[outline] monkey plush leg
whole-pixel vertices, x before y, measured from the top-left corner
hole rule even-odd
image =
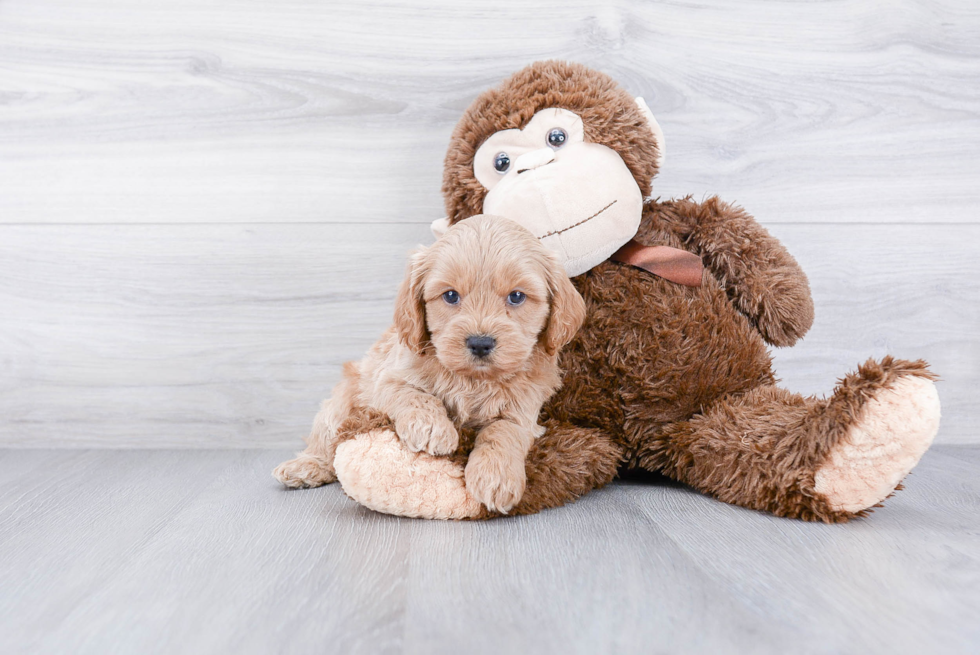
[[[360,434],[338,445],[334,461],[337,477],[345,493],[360,504],[378,512],[414,518],[445,519],[480,518],[486,511],[466,490],[464,482],[464,462],[457,458],[430,455],[423,451],[414,452],[391,430],[375,430]]]
[[[704,264],[723,285],[736,308],[749,319],[768,343],[780,347],[792,345],[808,331],[812,324],[814,310],[807,277],[798,264],[781,243],[744,210],[713,197],[700,204],[689,198],[646,204],[638,238],[643,243],[661,242],[665,234],[671,234],[680,239],[681,244],[701,256]]]
[[[421,452],[410,452],[391,430],[377,430],[361,434],[338,445],[334,462],[337,476],[345,492],[356,501],[376,511],[403,516],[434,519],[479,519],[496,517],[469,494],[464,482],[465,456],[437,457]],[[570,502],[594,488],[603,486],[614,478],[622,458],[622,448],[601,431],[548,422],[543,436],[536,439],[528,454],[526,462],[527,486],[520,502],[508,514],[530,514]]]
[[[842,380],[829,399],[806,398],[773,386],[761,387],[739,397],[722,399],[689,421],[674,425],[639,455],[641,466],[662,472],[726,502],[789,517],[837,523],[861,515],[891,494],[928,448],[939,427],[940,406],[932,376],[924,362],[909,362],[885,357],[880,363],[870,360]]]
[[[527,486],[521,501],[509,514],[533,514],[545,509],[557,507],[573,501],[592,490],[604,486],[614,479],[623,460],[623,448],[602,430],[578,427],[555,421],[545,421],[546,433],[536,440],[528,454],[526,464]]]

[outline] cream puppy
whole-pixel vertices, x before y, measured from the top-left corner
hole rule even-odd
[[[355,408],[368,408],[389,416],[400,439],[411,449],[441,456],[457,450],[460,427],[479,430],[465,470],[465,484],[470,493],[491,511],[507,512],[519,502],[525,489],[525,457],[532,442],[545,431],[537,422],[542,405],[559,388],[558,350],[573,338],[585,318],[585,304],[570,282],[560,262],[531,233],[508,219],[480,214],[454,225],[433,246],[415,252],[396,301],[394,324],[359,362],[345,364],[343,377],[315,419],[305,452],[274,469],[274,476],[289,487],[314,487],[336,480],[333,464],[340,426]]]

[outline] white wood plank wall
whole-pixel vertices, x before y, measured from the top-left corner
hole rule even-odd
[[[978,443],[980,362],[980,5],[975,0],[866,2],[592,2],[360,2],[282,1],[6,0],[0,3],[0,446],[297,446],[320,401],[338,378],[340,362],[359,357],[386,325],[408,249],[429,240],[427,223],[443,214],[439,189],[444,148],[459,114],[480,91],[537,58],[567,58],[601,68],[647,99],[667,134],[667,168],[654,186],[659,195],[718,195],[743,205],[788,245],[810,275],[817,307],[817,324],[802,345],[777,353],[778,372],[789,388],[826,394],[838,377],[869,356],[926,357],[942,377],[943,443]]]

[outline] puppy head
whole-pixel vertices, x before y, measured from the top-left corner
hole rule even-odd
[[[515,372],[525,365],[537,347],[552,355],[573,338],[585,318],[585,303],[572,285],[559,261],[530,232],[508,219],[479,215],[457,223],[433,245],[414,254],[396,303],[395,325],[402,342],[421,354],[430,342],[441,365],[458,373],[479,376],[504,375]]]

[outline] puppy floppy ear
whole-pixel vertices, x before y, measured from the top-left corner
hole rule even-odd
[[[541,337],[546,351],[550,355],[554,355],[564,346],[571,341],[585,320],[586,310],[584,301],[569,279],[564,268],[556,256],[548,252],[546,275],[551,299],[550,316]]]
[[[425,303],[423,293],[423,288],[427,267],[425,255],[426,251],[422,249],[414,253],[410,260],[405,278],[402,283],[395,302],[394,325],[397,335],[403,343],[417,354],[421,354],[430,338],[425,321]]]

